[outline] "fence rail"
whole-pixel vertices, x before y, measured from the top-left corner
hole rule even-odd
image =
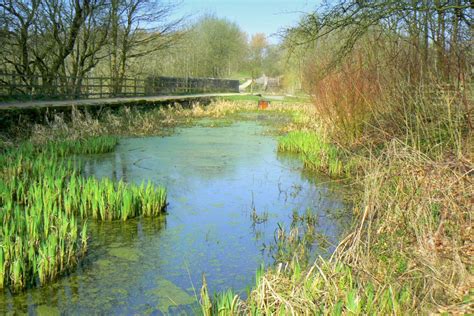
[[[85,77],[79,78],[75,77],[57,76],[50,78],[38,75],[31,75],[27,76],[13,73],[0,72],[0,100],[19,100],[58,99],[85,99],[119,97],[126,97],[149,96],[172,94],[200,93],[223,92],[238,92],[239,81],[235,80],[207,78],[180,78],[172,77],[152,76],[145,78],[123,78],[119,83],[111,77]]]

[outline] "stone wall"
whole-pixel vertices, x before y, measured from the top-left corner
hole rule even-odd
[[[194,93],[212,93],[239,92],[239,81],[237,80],[206,78],[187,78],[165,77],[149,77],[145,79],[145,95],[168,95]]]

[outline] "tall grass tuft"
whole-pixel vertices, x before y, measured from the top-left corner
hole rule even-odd
[[[350,170],[344,170],[342,160],[343,155],[341,150],[340,150],[334,145],[328,142],[319,133],[308,131],[292,131],[279,139],[278,150],[282,152],[290,152],[300,154],[306,167],[322,172],[326,173],[332,176],[340,176]]]

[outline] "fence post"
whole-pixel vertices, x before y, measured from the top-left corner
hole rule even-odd
[[[14,74],[12,74],[12,86],[11,84],[9,91],[10,93],[10,97],[13,97],[14,86],[16,85],[16,78]]]
[[[137,96],[137,79],[135,76],[134,81],[134,96]]]
[[[32,102],[33,98],[33,88],[30,84],[29,90],[30,94],[30,99]],[[34,82],[35,75],[34,77],[34,74],[32,78],[31,77],[32,81],[31,79],[30,83]]]
[[[99,85],[100,93],[99,91],[100,97],[101,99],[103,96],[103,78],[101,77],[99,77]]]

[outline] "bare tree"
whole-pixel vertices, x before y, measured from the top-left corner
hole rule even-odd
[[[19,74],[26,85],[31,85],[31,76],[35,71],[34,64],[31,57],[29,48],[32,43],[31,33],[35,22],[38,17],[38,13],[40,4],[39,0],[26,1],[6,0],[1,0],[0,5],[2,12],[0,16],[1,22],[4,27],[2,32],[3,52],[3,59],[6,66],[11,68]]]
[[[35,36],[36,39],[35,44],[29,47],[34,55],[34,62],[43,77],[43,84],[50,89],[53,89],[55,81],[59,74],[65,75],[66,60],[73,51],[75,44],[85,20],[86,16],[91,10],[91,0],[71,0],[68,2],[57,0],[42,0],[39,8],[42,19],[38,23]]]
[[[46,95],[55,95],[58,85],[64,94],[80,94],[83,78],[93,70],[100,62],[110,56],[109,67],[114,93],[119,94],[130,61],[170,46],[182,33],[177,31],[183,19],[171,19],[170,16],[177,4],[146,0],[0,0],[0,34],[4,47],[1,55],[2,63],[11,71],[20,74],[27,93],[40,86]],[[34,75],[40,75],[42,79],[39,83]]]
[[[64,73],[64,69],[66,60],[73,50],[77,38],[91,4],[91,0],[70,0],[69,2],[56,0],[1,0],[0,8],[3,9],[2,20],[7,26],[4,36],[6,52],[3,56],[4,60],[14,71],[20,75],[27,88],[31,90],[35,84],[33,75],[39,72],[43,78],[42,87],[52,93],[53,84],[59,73]]]
[[[341,41],[339,48],[334,54],[332,66],[351,51],[357,42],[376,29],[383,30],[386,35],[394,36],[409,43],[412,48],[412,53],[417,59],[416,63],[421,71],[428,69],[435,70],[447,80],[463,77],[462,73],[468,69],[467,64],[462,65],[463,57],[470,53],[471,41],[472,2],[467,0],[408,0],[370,1],[344,0],[336,3],[332,2],[326,2],[319,11],[307,16],[299,25],[286,31],[293,47],[299,46],[309,42],[320,40],[332,34],[337,34]]]
[[[84,22],[75,45],[74,49],[71,54],[69,69],[67,72],[72,78],[72,87],[76,96],[80,94],[83,78],[102,60],[108,56],[105,47],[108,42],[110,19],[109,10],[105,0],[94,0],[89,7],[84,17]]]
[[[166,3],[160,1],[142,0],[112,0],[110,11],[111,28],[110,33],[110,42],[109,46],[110,54],[110,73],[113,80],[114,94],[120,94],[122,90],[123,81],[126,72],[127,64],[131,59],[138,58],[168,47],[172,44],[179,38],[181,33],[177,31],[183,22],[183,18],[171,20],[170,16],[176,7],[176,4]]]

